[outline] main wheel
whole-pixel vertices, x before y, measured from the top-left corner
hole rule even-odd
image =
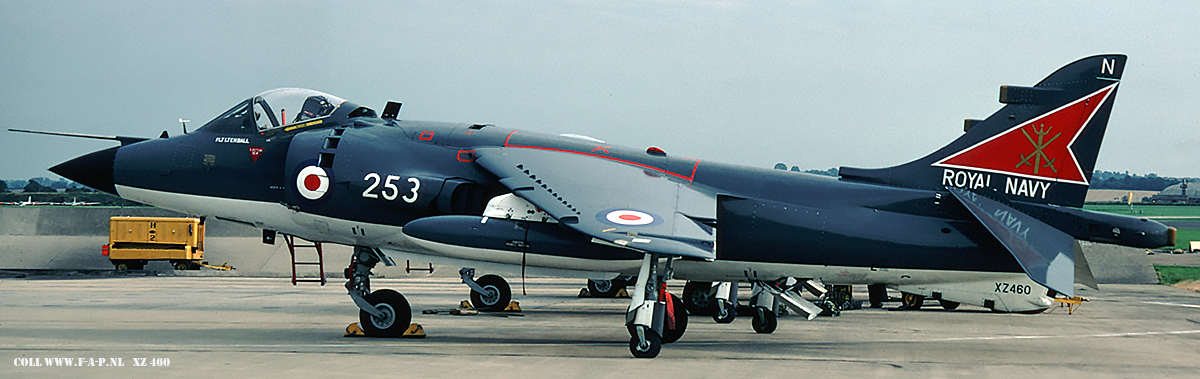
[[[716,308],[712,316],[715,322],[725,324],[731,323],[736,317],[736,305],[726,300],[715,299]]]
[[[687,311],[684,310],[684,303],[682,299],[672,294],[671,297],[674,319],[674,328],[669,328],[664,322],[662,341],[664,343],[672,343],[678,341],[686,331],[688,319]]]
[[[960,303],[952,301],[946,300],[940,300],[939,298],[939,302],[943,309],[949,310],[953,310],[959,307]]]
[[[480,293],[472,290],[470,295],[471,303],[476,309],[486,311],[502,311],[508,306],[511,300],[511,290],[509,284],[500,276],[488,274],[476,279],[476,283],[483,287],[486,293]]]
[[[191,268],[190,262],[186,261],[174,261],[173,264],[174,269],[179,271],[186,270],[190,270]]]
[[[645,344],[636,335],[631,338],[629,344],[630,351],[635,358],[655,358],[660,352],[662,345],[662,340],[652,329],[640,325],[635,327],[645,336]]]
[[[770,309],[763,307],[759,307],[755,307],[755,313],[752,319],[752,327],[757,333],[764,334],[768,334],[773,333],[777,326],[777,319],[775,313]]]
[[[715,298],[711,290],[712,282],[689,282],[686,283],[683,292],[683,299],[687,312],[694,315],[707,316],[712,315],[714,311]]]
[[[617,292],[622,288],[616,280],[593,280],[589,279],[587,283],[587,287],[592,296],[598,298],[612,298],[616,296]]]
[[[903,293],[901,298],[902,302],[902,308],[904,309],[917,310],[921,308],[923,304],[925,298],[924,296],[910,293]]]
[[[360,324],[365,334],[370,337],[399,337],[409,327],[411,320],[411,311],[409,303],[401,294],[396,291],[388,289],[374,291],[363,298],[378,310],[382,312],[382,316],[375,316],[360,309]]]
[[[130,269],[130,264],[126,261],[120,260],[122,261],[113,261],[115,271],[126,271]]]

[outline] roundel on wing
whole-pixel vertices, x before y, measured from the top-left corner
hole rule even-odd
[[[305,198],[311,200],[317,200],[324,196],[328,189],[330,180],[326,172],[323,168],[315,166],[308,166],[299,171],[297,176],[296,187],[300,195]]]
[[[617,210],[613,210],[603,214],[604,220],[614,224],[630,226],[639,226],[652,224],[656,221],[655,217],[648,213],[629,209],[621,209]]]

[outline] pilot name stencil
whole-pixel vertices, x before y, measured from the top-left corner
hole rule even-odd
[[[250,143],[248,138],[236,137],[216,137],[215,140],[216,143],[222,143],[243,144],[248,144]]]

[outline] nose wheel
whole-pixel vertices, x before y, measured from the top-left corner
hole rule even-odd
[[[381,261],[390,266],[395,264],[378,249],[361,246],[355,246],[350,265],[344,272],[348,280],[345,286],[351,298],[360,309],[359,324],[366,336],[373,337],[400,337],[409,327],[412,319],[410,306],[405,297],[395,290],[386,289],[371,291],[369,278],[372,268]]]
[[[379,315],[372,314],[360,309],[360,324],[365,334],[374,337],[400,337],[409,326],[411,321],[411,308],[406,299],[396,291],[388,289],[384,289],[373,292],[363,298],[378,311]]]

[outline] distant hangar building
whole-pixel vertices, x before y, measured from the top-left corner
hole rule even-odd
[[[1190,183],[1184,182],[1170,186],[1150,198],[1150,203],[1161,204],[1198,205],[1200,205],[1200,183]]]

